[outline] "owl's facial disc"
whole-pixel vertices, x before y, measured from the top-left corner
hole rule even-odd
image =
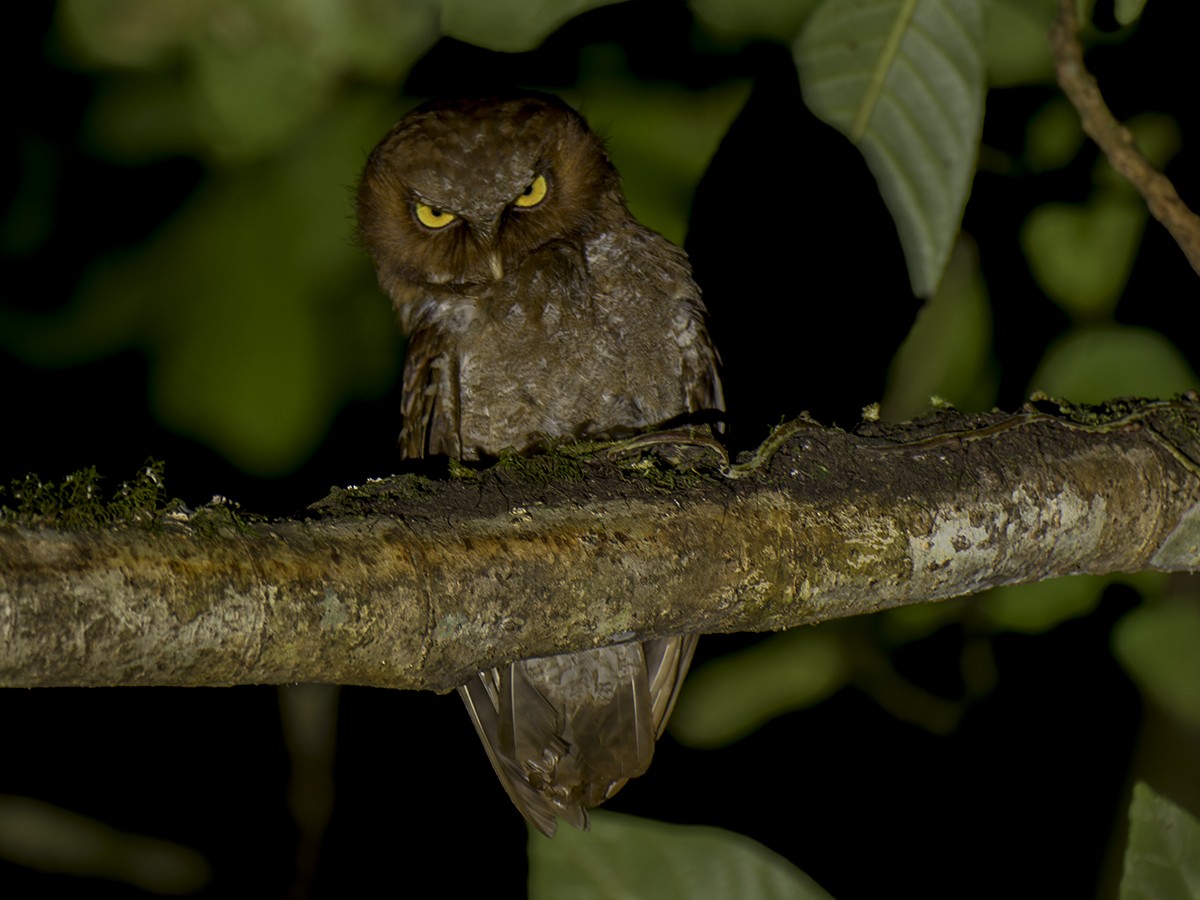
[[[411,213],[422,228],[429,232],[452,232],[465,225],[473,241],[482,253],[483,271],[495,281],[503,280],[506,269],[501,231],[504,227],[505,214],[511,212],[523,214],[542,206],[550,192],[550,182],[546,174],[538,172],[514,195],[498,185],[482,197],[479,193],[469,197],[452,197],[449,192],[436,191],[433,198],[427,199],[419,194],[410,202]],[[442,194],[457,211],[453,212],[438,203],[436,194]],[[437,284],[451,279],[433,279]]]

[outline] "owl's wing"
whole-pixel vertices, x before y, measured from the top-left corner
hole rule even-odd
[[[645,654],[656,739],[662,737],[690,665],[699,637],[698,633],[646,641],[642,645]]]
[[[553,837],[557,828],[556,806],[530,783],[511,749],[503,746],[500,740],[500,706],[501,670],[493,669],[478,674],[458,689],[486,752],[501,783],[514,805],[531,824],[548,837]],[[553,714],[551,709],[539,707],[538,712],[544,716]]]
[[[628,779],[644,773],[652,760],[655,742],[664,729],[695,648],[697,636],[689,635],[620,645],[518,662],[506,668],[483,672],[459,689],[487,753],[508,795],[529,822],[546,836],[554,836],[559,815],[578,828],[587,828],[588,810],[614,795]]]
[[[402,458],[410,459],[422,458],[433,455],[445,455],[459,459],[461,443],[456,424],[461,420],[458,407],[458,380],[455,359],[443,331],[435,327],[422,327],[418,325],[409,336],[406,352],[401,401],[402,425],[398,443]]]
[[[699,295],[699,289],[688,279],[695,292],[684,299],[689,317],[688,327],[685,333],[691,338],[682,346],[681,383],[684,387],[686,410],[690,413],[709,411],[724,412],[726,406],[720,374],[720,359],[707,328],[707,316]]]

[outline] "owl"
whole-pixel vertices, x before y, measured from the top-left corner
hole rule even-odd
[[[404,116],[370,153],[356,194],[359,234],[408,339],[403,377],[400,452],[406,459],[440,455],[462,460],[489,459],[506,450],[533,452],[549,438],[610,439],[724,409],[718,357],[709,336],[705,310],[684,252],[638,222],[627,209],[617,173],[600,140],[576,111],[550,95],[515,95],[429,102]],[[495,771],[512,801],[534,827],[553,837],[559,818],[586,829],[589,809],[612,797],[628,779],[646,772],[693,655],[695,634],[612,646],[529,660],[482,672],[459,690]]]

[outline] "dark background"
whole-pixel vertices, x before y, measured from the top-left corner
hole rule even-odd
[[[718,825],[751,836],[791,860],[838,898],[885,896],[902,889],[928,897],[1094,896],[1105,860],[1119,858],[1121,825],[1132,777],[1146,772],[1144,702],[1109,650],[1109,630],[1139,599],[1134,590],[1114,584],[1094,612],[1041,635],[992,635],[997,686],[970,706],[957,729],[943,737],[888,716],[865,692],[850,686],[814,708],[779,717],[746,739],[721,750],[688,750],[664,738],[652,770],[613,799],[609,808],[674,822]],[[803,409],[848,428],[884,390],[889,363],[917,313],[893,228],[865,165],[847,141],[804,111],[788,48],[764,42],[716,50],[695,40],[691,15],[683,3],[638,1],[589,12],[564,26],[536,52],[502,55],[443,39],[412,71],[403,93],[420,97],[462,87],[448,73],[481,72],[516,84],[570,85],[581,46],[606,40],[624,43],[634,75],[700,86],[732,77],[753,78],[753,92],[696,192],[687,243],[726,365],[734,445],[752,446],[774,422]],[[289,770],[274,687],[215,690],[13,690],[0,693],[0,793],[33,796],[133,832],[157,836],[200,850],[216,871],[206,896],[284,896],[292,883],[295,830],[284,799]],[[429,878],[449,894],[522,895],[527,831],[491,771],[457,698],[346,687],[341,691],[336,764],[337,799],[313,888],[317,897],[402,892]],[[168,490],[193,506],[221,493],[256,511],[289,513],[321,497],[329,486],[393,472],[398,391],[346,404],[310,461],[276,479],[247,475],[205,445],[163,429],[146,403],[146,361],[131,349],[85,365],[44,369],[0,351],[4,404],[0,481],[34,471],[51,478],[90,464],[118,483],[151,455],[168,461]],[[97,79],[47,58],[51,8],[21,3],[4,31],[7,139],[0,202],[11,202],[23,177],[15,137],[36,134],[64,154],[49,239],[30,253],[4,256],[4,307],[46,313],[65,306],[89,259],[144,239],[203,180],[203,164],[184,155],[133,167],[90,154],[78,134]],[[1088,146],[1069,167],[1046,174],[984,168],[976,178],[963,225],[977,243],[993,307],[998,406],[1019,406],[1047,344],[1068,327],[1068,317],[1042,295],[1025,262],[1016,235],[1029,211],[1049,198],[1082,201],[1091,189],[1095,151]],[[1151,3],[1132,37],[1088,55],[1119,118],[1150,108],[1168,112],[1180,127],[1184,152],[1168,170],[1185,200],[1200,198],[1193,160],[1200,138],[1189,38],[1176,4]],[[1149,226],[1116,319],[1161,330],[1200,369],[1195,277],[1162,228]],[[895,669],[936,696],[962,695],[960,659],[972,626],[961,621],[895,651]],[[988,96],[984,146],[1017,159],[1027,121],[1054,93],[1045,85],[994,90]],[[127,885],[37,871],[0,860],[0,895],[141,896]],[[749,636],[711,636],[700,643],[696,665],[759,639]]]

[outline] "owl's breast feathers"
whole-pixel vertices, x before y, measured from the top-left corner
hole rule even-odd
[[[520,451],[541,445],[547,437],[615,438],[692,413],[724,409],[716,352],[708,336],[703,305],[682,251],[632,220],[617,232],[604,232],[580,247],[559,240],[542,246],[498,282],[461,286],[428,285],[413,299],[408,353],[405,369],[401,448],[406,456],[445,455],[463,459],[493,458],[508,447]]]

